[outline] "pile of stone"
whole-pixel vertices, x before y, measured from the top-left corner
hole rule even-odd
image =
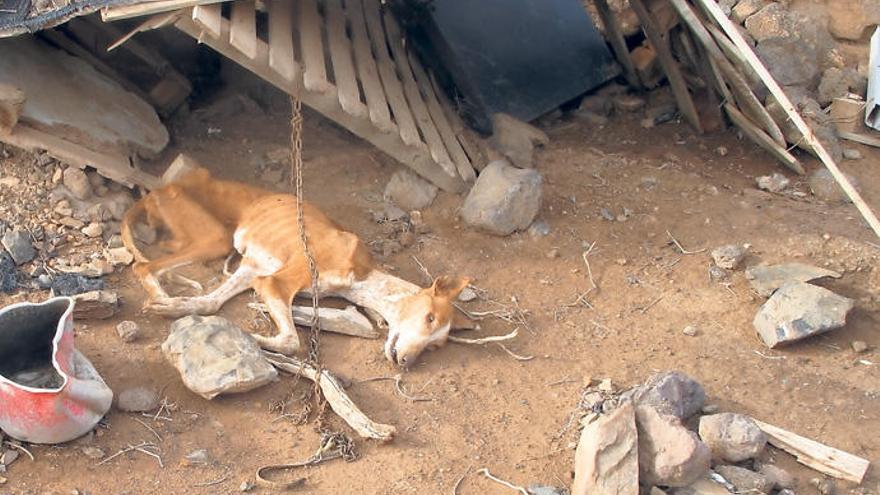
[[[757,421],[741,414],[717,412],[717,408],[706,404],[706,392],[697,381],[680,372],[664,372],[651,377],[643,384],[618,394],[605,387],[588,387],[582,396],[581,408],[585,413],[580,421],[583,426],[575,457],[575,476],[571,495],[630,494],[649,493],[653,495],[750,493],[763,494],[792,494],[796,479],[783,469],[767,461],[764,452],[768,443],[768,436]]]

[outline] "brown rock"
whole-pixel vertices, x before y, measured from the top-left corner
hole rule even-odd
[[[723,413],[700,417],[699,432],[701,438],[709,447],[714,458],[730,462],[739,462],[758,456],[765,448],[767,441],[766,435],[751,418],[740,414],[730,413]]]
[[[688,486],[702,477],[708,472],[710,464],[710,452],[708,447],[698,439],[697,435],[684,427],[679,419],[674,416],[660,414],[653,407],[640,406],[636,408],[639,449],[640,482],[644,485],[654,485],[676,487]]]
[[[609,414],[600,417],[585,427],[582,431],[575,458],[575,477],[571,491],[572,495],[612,495],[621,494],[638,495],[639,470],[637,433],[634,408],[628,401]]]
[[[118,307],[118,297],[115,292],[103,290],[98,290],[76,295],[74,298],[75,304],[73,313],[75,318],[80,319],[107,319],[116,314]]]
[[[715,471],[723,477],[736,488],[736,493],[770,493],[774,486],[773,482],[763,475],[737,466],[724,465],[714,467]]]

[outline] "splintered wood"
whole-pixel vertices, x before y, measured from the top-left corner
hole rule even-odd
[[[476,176],[474,169],[480,154],[466,152],[470,146],[465,131],[447,100],[437,93],[428,73],[408,47],[394,17],[374,0],[266,0],[264,10],[256,0],[237,0],[227,10],[219,3],[202,2],[182,14],[175,23],[177,28],[211,47],[289,94],[300,97],[305,104],[364,139],[445,190],[460,193]]]

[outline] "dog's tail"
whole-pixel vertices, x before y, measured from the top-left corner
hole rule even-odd
[[[136,262],[147,262],[149,261],[137,247],[132,230],[132,226],[145,211],[146,205],[146,196],[140,199],[127,211],[122,220],[120,226],[120,233],[123,244],[134,257]]]

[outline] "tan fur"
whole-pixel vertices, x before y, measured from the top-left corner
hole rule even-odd
[[[311,279],[298,228],[296,198],[290,195],[276,194],[235,182],[215,180],[205,169],[198,169],[176,182],[153,191],[133,206],[122,221],[122,240],[138,260],[133,269],[149,295],[144,309],[169,316],[215,313],[228,299],[252,287],[266,304],[279,332],[275,337],[253,336],[266,348],[288,353],[298,350],[300,346],[289,308],[297,292],[310,289]],[[367,250],[356,235],[342,229],[312,205],[303,203],[303,214],[310,248],[320,274],[319,282],[322,295],[336,295],[377,310],[389,323],[389,338],[386,344],[386,356],[393,361],[409,366],[426,347],[439,347],[445,343],[454,315],[452,301],[468,283],[467,279],[441,277],[427,290],[377,270],[373,265]],[[211,294],[195,297],[168,297],[156,279],[161,273],[193,262],[222,258],[234,248],[242,255],[242,261],[236,272]],[[165,243],[175,252],[152,261],[147,260],[135,245],[131,226],[143,214],[151,224],[166,228],[171,233],[172,241]]]

